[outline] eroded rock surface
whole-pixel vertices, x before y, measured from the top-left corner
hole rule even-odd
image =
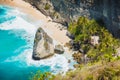
[[[24,0],[26,1],[33,5],[35,7],[39,10],[44,14],[48,16],[52,16],[51,17],[53,20],[54,21],[62,23],[66,25],[67,25],[67,22],[71,21],[72,19],[73,21],[78,19],[80,15],[81,16],[86,16],[90,18],[94,18],[100,22],[100,23],[104,22],[110,32],[112,32],[114,36],[119,37],[120,37],[120,0]]]
[[[55,53],[60,54],[64,53],[64,49],[63,46],[59,45],[56,45],[54,51]]]
[[[39,28],[36,33],[34,41],[33,52],[32,58],[36,60],[38,60],[46,58],[53,55],[54,53],[54,47],[52,38],[47,35],[47,32],[46,34],[42,28]]]

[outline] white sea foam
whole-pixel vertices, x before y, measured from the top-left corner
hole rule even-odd
[[[42,26],[42,22],[40,22],[40,21],[35,23],[35,24],[30,23],[22,18],[23,17],[16,16],[16,18],[5,22],[0,24],[0,29],[3,30],[12,30],[10,32],[15,34],[15,35],[19,37],[20,35],[22,39],[23,38],[27,40],[29,42],[33,41],[36,31],[38,27],[37,28],[39,22],[39,26]]]
[[[30,18],[30,16],[29,18],[27,14],[21,12],[16,9],[12,9],[10,10],[5,14],[7,19],[7,17],[13,17],[14,15],[15,18],[11,20],[9,20],[5,22],[0,24],[0,29],[5,30],[13,30],[17,29],[17,30],[21,29],[27,31],[27,33],[35,34],[36,31],[38,27],[42,26],[43,25],[43,21],[35,21]]]
[[[21,29],[22,31],[22,29],[26,31],[28,33],[33,33],[34,34],[36,32],[37,28],[33,25],[29,23],[20,17],[16,17],[15,19],[10,22],[8,21],[4,23],[3,22],[0,26],[0,29],[5,30],[11,30],[15,29],[13,30],[17,29],[15,30]]]
[[[69,67],[69,64],[67,59],[62,55],[55,54],[54,56],[50,58],[37,61],[32,59],[32,49],[28,49],[26,50],[21,54],[20,55],[9,58],[6,60],[5,61],[5,62],[9,62],[20,61],[20,63],[23,62],[21,63],[26,63],[27,67],[32,66],[38,67],[45,66],[49,66],[51,68],[51,72],[56,74],[57,73],[63,73],[61,72],[66,73],[64,72],[68,71]]]
[[[57,73],[64,72],[68,71],[68,70],[70,66],[68,62],[68,58],[67,60],[66,57],[62,55],[58,55],[56,54],[52,57],[51,58],[42,60],[36,61],[32,59],[32,53],[33,49],[32,48],[35,34],[38,27],[37,27],[38,25],[41,26],[45,23],[42,23],[42,21],[36,22],[34,23],[36,24],[33,24],[27,21],[23,18],[20,16],[19,18],[19,14],[21,14],[17,11],[13,11],[12,13],[16,13],[15,17],[16,15],[16,18],[10,21],[7,21],[1,24],[0,25],[0,29],[3,30],[11,30],[11,34],[12,32],[16,34],[16,36],[20,36],[26,40],[27,40],[28,44],[25,46],[20,47],[17,51],[16,49],[16,52],[20,52],[18,51],[22,49],[20,48],[25,48],[25,50],[23,52],[16,56],[13,56],[5,60],[5,62],[20,62],[20,65],[17,66],[21,66],[21,64],[26,64],[23,66],[22,67],[36,66],[34,67],[49,66],[51,68],[51,72],[53,73]],[[57,41],[54,40],[54,44],[57,44]],[[23,30],[22,34],[21,31],[19,34],[19,30]],[[11,15],[10,13],[9,15]]]

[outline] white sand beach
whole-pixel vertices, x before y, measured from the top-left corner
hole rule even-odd
[[[40,20],[44,22],[44,26],[41,27],[48,33],[48,35],[49,35],[55,40],[58,42],[60,42],[60,44],[64,44],[63,45],[68,42],[69,42],[70,39],[66,36],[66,34],[67,30],[60,30],[59,26],[63,26],[62,25],[54,22],[53,23],[51,18],[44,15],[39,11],[31,5],[28,3],[22,0],[0,0],[0,4],[3,5],[11,6],[21,11],[22,12],[26,13],[31,16],[37,20]],[[49,32],[53,33],[51,34],[49,34]],[[52,21],[49,21],[50,20]]]

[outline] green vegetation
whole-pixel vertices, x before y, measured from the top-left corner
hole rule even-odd
[[[47,72],[43,73],[39,71],[35,73],[30,74],[32,75],[29,80],[52,80],[53,76],[54,77],[51,73]]]
[[[79,68],[74,71],[70,71],[65,74],[67,75],[64,75],[64,76],[60,74],[56,75],[53,75],[49,73],[43,73],[43,74],[39,72],[38,72],[32,76],[33,77],[29,79],[32,80],[120,80],[120,61],[118,60],[119,61],[109,62],[105,64],[97,63],[93,65],[90,65],[86,64],[88,65],[83,65],[81,69]]]
[[[59,18],[59,14],[55,11],[51,13],[51,16],[57,19]]]
[[[80,51],[74,54],[73,53],[73,57],[75,57],[75,59],[79,64],[76,65],[76,67],[77,67],[75,71],[70,71],[66,73],[67,74],[63,76],[62,74],[54,75],[53,75],[49,73],[43,73],[45,74],[38,73],[34,74],[31,79],[34,80],[120,80],[120,57],[118,57],[116,53],[117,53],[116,49],[119,48],[120,44],[120,43],[119,39],[114,38],[112,35],[105,27],[98,24],[97,21],[93,20],[90,20],[84,17],[80,17],[77,22],[72,22],[69,26],[69,32],[75,36],[74,42],[79,44],[80,45],[80,49],[83,50],[83,53],[81,52]],[[91,41],[91,36],[99,36],[99,44],[93,45],[92,45],[90,41]],[[88,59],[89,57],[89,62],[85,63],[87,64],[82,64],[81,62],[82,58],[86,53],[87,57]],[[66,44],[69,45],[71,44]]]
[[[105,28],[105,27],[98,24],[97,21],[93,20],[94,19],[90,20],[88,18],[84,17],[80,17],[77,22],[74,22],[69,25],[69,29],[67,30],[71,31],[69,32],[75,36],[75,37],[74,41],[80,44],[80,49],[81,49],[85,52],[83,53],[88,55],[86,56],[91,59],[93,61],[97,61],[102,60],[109,61],[114,60],[113,54],[114,55],[116,54],[116,50],[119,46],[120,45],[120,41],[112,36],[112,34],[106,29]],[[99,44],[94,46],[93,45],[92,46],[90,42],[91,40],[91,36],[99,36],[100,40],[99,39]]]
[[[51,6],[49,5],[51,4],[46,3],[44,8],[45,10],[49,10]]]

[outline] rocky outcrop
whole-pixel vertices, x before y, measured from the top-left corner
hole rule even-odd
[[[46,58],[53,55],[54,53],[54,49],[53,42],[52,38],[47,35],[47,32],[46,34],[42,28],[39,28],[36,33],[34,41],[33,52],[32,58],[35,60],[38,60]]]
[[[56,45],[54,51],[55,53],[60,54],[64,53],[64,49],[63,46],[59,45]]]
[[[65,22],[63,17],[61,17],[61,15],[55,10],[54,5],[50,2],[53,0],[23,0],[27,2],[28,2],[36,8],[45,15],[48,16],[49,16],[54,20],[52,21],[60,23],[66,25],[68,24]],[[55,0],[55,2],[56,2],[56,1]]]
[[[65,25],[67,25],[66,21],[67,22],[68,22],[72,20],[78,20],[76,19],[80,16],[86,16],[90,18],[94,18],[100,22],[104,22],[108,29],[110,31],[115,35],[113,36],[120,37],[120,7],[119,3],[120,5],[120,0],[24,0],[30,3],[34,6],[44,14],[48,16],[51,16],[53,20],[54,21],[62,23]]]

